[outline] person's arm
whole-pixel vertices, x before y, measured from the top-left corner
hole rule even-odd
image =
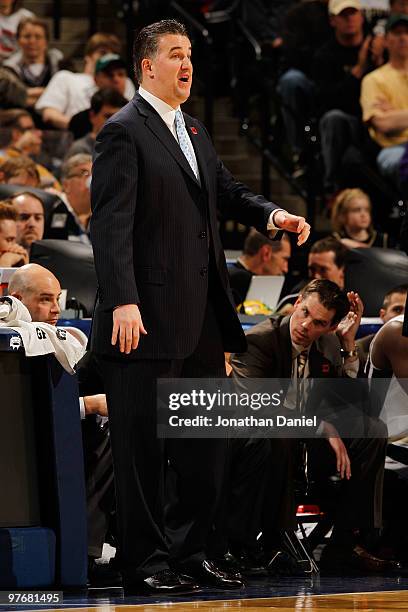
[[[227,217],[233,218],[245,225],[254,227],[263,234],[268,234],[270,238],[275,238],[276,232],[271,231],[272,227],[289,232],[298,233],[298,245],[304,244],[310,233],[310,226],[303,217],[292,215],[261,195],[256,195],[244,184],[236,180],[216,155],[217,189],[217,204],[222,213]]]
[[[69,85],[71,74],[69,71],[63,70],[58,72],[53,76],[42,94],[39,98],[35,106],[36,111],[42,114],[42,118],[45,123],[50,123],[55,127],[62,129],[68,129],[69,118],[66,114],[67,106],[70,95]]]
[[[50,124],[59,129],[68,129],[69,117],[65,115],[60,111],[54,108],[49,107],[43,109],[42,114],[42,119],[45,124]]]
[[[8,250],[0,252],[0,266],[5,267],[14,267],[24,265],[29,263],[29,259],[28,252],[21,245],[15,244],[10,246]]]
[[[119,343],[120,351],[128,353],[137,348],[140,334],[146,334],[138,307],[139,299],[134,273],[133,250],[133,229],[137,203],[138,187],[137,181],[138,173],[138,160],[136,148],[126,128],[118,123],[112,122],[105,126],[98,135],[95,145],[95,152],[91,187],[92,213],[90,226],[99,290],[99,301],[103,309],[112,311],[113,318],[112,345]]]
[[[360,102],[363,115],[363,120],[366,124],[370,125],[378,132],[385,135],[392,133],[397,133],[408,128],[408,111],[394,108],[387,96],[386,92],[377,81],[375,73],[371,73],[362,80]]]
[[[343,360],[343,368],[344,374],[352,378],[357,378],[359,367],[359,360],[356,345],[356,335],[361,322],[362,315],[364,310],[364,306],[362,301],[358,294],[354,292],[348,292],[347,295],[350,305],[350,310],[344,319],[340,322],[336,331],[342,349],[345,353]]]
[[[384,134],[400,132],[408,128],[408,110],[393,110],[381,111],[381,100],[378,104],[380,114],[373,116],[371,123],[376,130]]]
[[[105,394],[100,394],[96,395],[88,396],[83,397],[84,408],[85,412],[85,416],[89,415],[96,414],[103,417],[108,417],[107,403]]]
[[[45,88],[41,87],[31,87],[27,88],[27,106],[34,106],[37,101],[43,93]]]
[[[271,346],[271,323],[269,319],[257,325],[246,334],[247,344],[247,350],[243,353],[232,353],[230,360],[230,364],[233,370],[232,374],[235,379],[260,378],[264,378],[273,377],[276,370],[275,355]]]
[[[408,338],[402,336],[402,326],[400,322],[396,321],[390,321],[378,331],[371,347],[371,357],[374,367],[380,369],[391,369],[396,377],[402,379],[408,379]],[[407,386],[404,380],[404,388]]]

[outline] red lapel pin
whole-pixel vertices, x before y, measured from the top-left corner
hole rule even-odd
[[[191,131],[194,135],[197,135],[198,133],[197,129],[194,127],[190,127]]]

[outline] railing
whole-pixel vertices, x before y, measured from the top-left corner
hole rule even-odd
[[[275,152],[276,136],[270,120],[273,115],[271,102],[272,98],[280,105],[275,89],[275,84],[270,88],[271,81],[263,77],[270,71],[260,65],[266,60],[263,55],[261,45],[245,25],[241,19],[236,19],[236,25],[246,45],[252,52],[255,62],[255,66],[259,65],[261,77],[259,87],[257,91],[259,102],[259,125],[257,130],[248,118],[249,111],[238,111],[241,121],[241,131],[262,156],[261,167],[261,190],[265,197],[270,198],[271,171],[273,167],[281,178],[289,185],[296,195],[300,196],[306,202],[309,220],[314,217],[316,196],[314,190],[314,180],[311,175],[305,186],[300,185],[298,181],[294,178],[284,165],[279,157]],[[246,94],[242,89],[243,85],[242,81],[248,81],[244,77],[241,81],[238,72],[235,76],[235,87],[241,98],[249,99],[251,91]]]
[[[171,1],[170,6],[186,23],[200,38],[207,50],[206,57],[203,67],[204,69],[203,78],[205,86],[204,89],[204,123],[211,136],[213,131],[214,115],[213,65],[213,41],[208,29],[184,8],[175,1]]]

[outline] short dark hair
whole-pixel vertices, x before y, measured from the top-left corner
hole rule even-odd
[[[173,19],[166,19],[149,25],[140,30],[135,38],[133,48],[133,57],[135,77],[139,85],[142,81],[142,74],[141,63],[144,58],[153,58],[157,52],[159,44],[159,39],[163,36],[169,34],[179,35],[189,37],[186,26],[182,23]]]
[[[271,247],[272,252],[278,252],[282,250],[282,241],[280,240],[273,241],[266,236],[259,232],[252,227],[245,240],[243,250],[243,254],[250,256],[256,255],[263,245],[267,245]],[[281,239],[288,239],[285,233]]]
[[[336,310],[332,320],[332,324],[336,324],[342,320],[350,310],[350,305],[345,291],[339,288],[337,284],[329,280],[323,279],[315,279],[310,282],[301,290],[299,295],[304,299],[315,293],[318,295],[320,303],[328,310]]]
[[[23,28],[28,25],[32,25],[37,27],[41,27],[43,29],[46,40],[49,41],[50,36],[49,33],[49,28],[48,23],[44,20],[40,18],[34,16],[32,17],[28,17],[21,20],[17,28],[16,34],[17,40],[21,36]]]
[[[335,263],[338,268],[345,268],[346,258],[348,251],[347,249],[340,241],[333,237],[330,236],[317,241],[313,244],[310,250],[310,254],[319,253],[330,252],[330,251],[334,252],[334,257]]]
[[[128,100],[118,92],[116,90],[104,88],[99,90],[94,93],[91,99],[90,104],[90,109],[95,113],[99,113],[104,105],[108,105],[117,108],[121,108],[127,104]]]
[[[382,307],[384,309],[388,308],[389,305],[391,300],[390,299],[392,295],[397,294],[404,294],[408,293],[408,284],[402,284],[393,288],[387,292],[384,296]]]

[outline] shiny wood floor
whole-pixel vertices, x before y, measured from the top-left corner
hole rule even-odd
[[[408,610],[408,590],[401,591],[340,594],[326,595],[301,595],[293,597],[260,598],[217,601],[195,601],[191,602],[147,604],[135,605],[102,603],[97,607],[90,607],[60,608],[51,612],[65,612],[74,610],[84,612],[141,612],[159,612],[163,610],[171,610],[171,612],[187,612],[192,611],[215,612],[234,612],[239,610],[252,611],[276,610],[280,612],[299,611],[311,612],[324,610],[334,612],[350,611],[367,612],[386,612],[398,610]]]

